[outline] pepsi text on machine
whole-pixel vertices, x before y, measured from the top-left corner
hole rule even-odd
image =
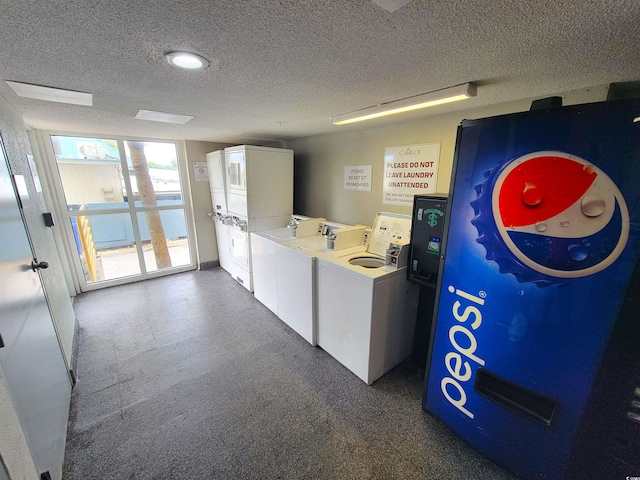
[[[485,361],[476,355],[478,344],[474,332],[482,325],[482,313],[479,307],[484,306],[485,300],[458,289],[453,286],[449,286],[448,291],[457,297],[452,307],[452,315],[461,324],[453,324],[449,330],[449,338],[453,351],[446,353],[444,360],[449,376],[445,376],[440,383],[442,393],[449,402],[472,420],[475,415],[466,408],[467,394],[464,386],[472,377],[473,371],[468,359],[481,366],[485,366]],[[462,337],[467,339],[468,346],[461,346],[458,340]]]

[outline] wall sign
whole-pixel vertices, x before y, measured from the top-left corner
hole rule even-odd
[[[193,162],[193,165],[195,182],[206,182],[209,180],[207,164],[206,162]]]
[[[440,147],[440,143],[432,143],[389,147],[385,148],[383,180],[383,195],[382,204],[412,206],[414,195],[432,193],[436,192]]]
[[[371,187],[372,165],[351,165],[344,167],[344,190],[371,191]]]

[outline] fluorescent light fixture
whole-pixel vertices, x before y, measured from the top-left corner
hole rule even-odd
[[[56,102],[88,106],[92,106],[92,94],[88,93],[73,91],[24,83],[11,81],[6,81],[7,85],[20,97]]]
[[[135,117],[135,119],[145,120],[168,123],[177,124],[185,124],[189,121],[196,117],[193,116],[154,111],[144,110],[139,110]]]
[[[191,70],[199,70],[207,68],[210,64],[208,60],[201,56],[193,53],[187,52],[173,51],[175,52],[169,52],[165,54],[165,58],[169,64],[181,68]]]
[[[331,117],[331,123],[335,125],[345,125],[357,122],[381,117],[449,103],[462,100],[476,96],[477,90],[476,86],[470,82],[465,84],[436,91],[415,96],[388,102],[348,113],[338,115]]]

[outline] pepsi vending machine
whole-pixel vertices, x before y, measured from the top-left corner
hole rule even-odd
[[[458,130],[447,230],[447,249],[428,359],[424,407],[485,455],[523,478],[622,478],[640,475],[640,270],[638,259],[640,244],[640,100],[629,100],[564,107],[462,122]]]

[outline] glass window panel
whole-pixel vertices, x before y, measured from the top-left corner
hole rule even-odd
[[[131,141],[124,141],[132,189],[136,205],[152,206],[159,205],[161,201],[172,201],[182,205],[182,199],[178,166],[176,145],[172,143],[153,142]]]
[[[159,269],[191,265],[191,255],[189,250],[184,210],[180,209],[141,212],[137,213],[143,247],[146,270],[150,272]]]
[[[126,197],[117,140],[60,136],[50,136],[64,192],[68,210],[76,211],[84,206],[88,209],[99,208],[127,208]]]
[[[79,215],[70,217],[75,242],[85,279],[88,284],[133,275],[141,274],[130,215],[126,213],[120,214],[92,215]]]

